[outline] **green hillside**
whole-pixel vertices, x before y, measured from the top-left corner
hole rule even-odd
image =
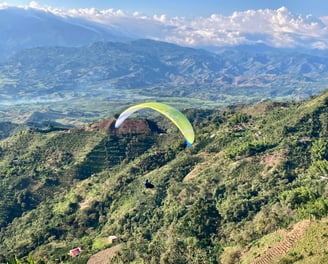
[[[183,111],[192,122],[196,133],[196,140],[192,147],[186,148],[182,137],[176,128],[167,121],[156,117],[152,118],[165,132],[115,134],[92,126],[83,129],[57,130],[53,127],[43,130],[22,130],[0,140],[0,262],[4,263],[14,256],[24,261],[28,255],[38,263],[93,263],[91,256],[97,253],[111,259],[111,263],[322,263],[327,261],[328,234],[327,229],[328,195],[328,91],[303,103],[285,102],[265,102],[247,106],[235,106],[217,110],[199,110],[191,109]],[[69,250],[79,246],[83,249],[79,257],[73,258],[68,255]],[[142,182],[149,178],[155,185],[155,189],[145,189]],[[111,244],[107,238],[112,235],[118,236],[118,242]]]

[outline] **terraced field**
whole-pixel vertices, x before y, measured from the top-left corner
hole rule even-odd
[[[252,263],[253,264],[266,264],[277,263],[278,259],[282,257],[287,254],[288,251],[290,251],[297,241],[302,238],[307,228],[310,224],[310,220],[305,220],[294,225],[292,229],[286,234],[286,238],[283,240],[272,246],[268,248],[264,254],[255,259]]]

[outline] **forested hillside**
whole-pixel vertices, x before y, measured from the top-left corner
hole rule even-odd
[[[28,257],[39,263],[86,263],[91,256],[107,248],[116,247],[111,257],[112,263],[328,263],[326,248],[328,244],[327,222],[328,202],[328,91],[303,103],[287,102],[264,102],[253,105],[235,106],[217,110],[183,110],[194,126],[197,137],[193,146],[186,148],[183,138],[178,131],[169,121],[158,116],[151,117],[145,124],[152,124],[148,130],[115,132],[107,127],[91,124],[83,128],[69,129],[57,129],[51,126],[47,128],[10,130],[13,134],[6,132],[0,142],[0,262],[4,263],[14,256],[22,260]],[[82,247],[81,255],[75,259],[68,255],[70,248]],[[143,184],[147,178],[155,185],[155,189],[146,189]],[[118,241],[112,244],[107,241],[111,235],[117,236]]]

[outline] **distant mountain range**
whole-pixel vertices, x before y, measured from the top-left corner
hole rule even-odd
[[[267,47],[261,51],[233,48],[223,50],[218,54],[198,49],[187,48],[168,43],[149,40],[139,40],[128,42],[98,42],[84,47],[43,47],[24,50],[18,53],[0,65],[0,75],[2,76],[0,100],[34,100],[39,97],[48,100],[65,99],[83,94],[87,96],[93,94],[118,97],[127,90],[132,90],[139,95],[151,97],[187,97],[213,101],[228,96],[242,96],[258,98],[293,97],[293,99],[308,97],[325,89],[328,76],[328,62],[326,57],[284,51]]]
[[[58,16],[52,13],[32,8],[26,9],[15,7],[0,9],[0,59],[6,58],[18,51],[28,48],[44,46],[71,46],[73,47],[86,45],[98,41],[107,41],[111,40],[120,41],[131,39],[131,36],[127,36],[124,32],[120,32],[119,30],[112,27],[106,27],[102,25],[85,20],[76,18]]]
[[[121,18],[110,15],[110,22],[97,22],[86,17],[73,15],[68,13],[58,13],[53,10],[49,10],[34,8],[24,8],[23,7],[0,7],[0,36],[1,40],[0,47],[0,60],[6,59],[18,51],[28,48],[50,46],[55,47],[59,46],[70,47],[79,47],[102,41],[109,41],[118,42],[135,40],[140,39],[163,39],[155,32],[162,31],[169,35],[171,29],[160,25],[155,22],[152,24],[141,19],[134,21],[133,18]],[[262,52],[267,50],[266,45],[241,45],[234,48],[251,51]],[[226,48],[212,44],[199,44],[202,46],[194,46],[211,51],[220,52]],[[302,48],[301,52],[321,55],[323,54],[327,55],[328,51]],[[294,49],[300,52],[300,47]],[[285,49],[288,51],[293,51],[293,49]]]
[[[328,72],[327,51],[311,50],[279,49],[263,45],[247,45],[217,48],[215,52],[207,50],[184,47],[169,43],[145,39],[138,39],[120,28],[108,27],[82,19],[58,16],[52,13],[34,9],[10,8],[0,9],[0,112],[5,120],[11,120],[17,113],[13,111],[12,104],[15,104],[15,111],[21,111],[20,116],[35,109],[27,109],[26,104],[44,103],[42,113],[48,114],[48,107],[56,108],[54,114],[64,110],[66,116],[75,117],[87,112],[91,117],[100,105],[111,103],[111,112],[117,112],[117,107],[122,107],[121,99],[129,104],[134,101],[155,100],[168,101],[180,107],[190,106],[194,107],[217,106],[258,101],[268,99],[287,99],[298,100],[303,99],[327,89]],[[81,105],[87,105],[91,108],[81,110]]]

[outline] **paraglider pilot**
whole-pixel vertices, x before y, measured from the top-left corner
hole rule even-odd
[[[145,187],[148,188],[154,188],[154,186],[147,178],[146,181],[144,183]]]

